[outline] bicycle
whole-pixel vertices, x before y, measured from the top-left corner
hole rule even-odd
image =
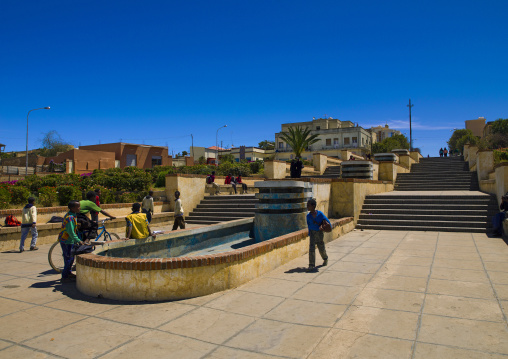
[[[59,240],[57,240],[51,247],[48,253],[48,261],[50,265],[57,273],[61,273],[64,267],[63,256]],[[106,230],[104,223],[111,219],[105,219],[101,221],[101,226],[97,228],[97,231],[102,230],[93,241],[98,241],[104,234],[104,241],[109,241],[113,239],[120,239],[119,235],[115,233],[111,233]],[[82,232],[78,232],[78,235],[81,239],[83,235]]]

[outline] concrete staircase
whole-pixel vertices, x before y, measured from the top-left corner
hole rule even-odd
[[[189,215],[185,217],[186,223],[207,225],[249,217],[253,217],[255,212],[255,205],[258,201],[254,195],[220,195],[216,196],[206,196]]]
[[[481,233],[490,232],[492,216],[498,211],[497,201],[495,197],[478,191],[478,184],[476,172],[468,172],[467,164],[460,156],[450,158],[427,158],[421,159],[419,164],[413,164],[410,174],[398,174],[394,192],[366,196],[357,224],[357,228],[364,229],[461,232],[474,232]]]
[[[326,178],[340,178],[341,176],[341,167],[340,165],[338,166],[328,166],[325,170],[325,171],[321,177]]]
[[[447,190],[458,191],[456,190],[475,191],[479,191],[478,181],[476,172],[469,172],[468,163],[464,161],[462,157],[454,157],[442,158],[438,157],[436,158],[422,158],[418,164],[413,164],[410,173],[402,173],[398,174],[394,189],[398,191],[426,191]]]

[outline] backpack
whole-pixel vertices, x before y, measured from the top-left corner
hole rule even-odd
[[[21,225],[20,221],[16,219],[13,215],[8,215],[5,220],[5,226],[10,227],[20,226]]]
[[[206,184],[211,184],[212,182],[211,176],[207,176],[206,179]]]

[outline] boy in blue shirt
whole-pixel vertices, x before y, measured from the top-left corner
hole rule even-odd
[[[326,266],[328,263],[328,258],[325,247],[324,240],[324,234],[322,226],[322,222],[326,221],[330,223],[329,219],[320,211],[316,210],[317,204],[316,199],[310,199],[307,203],[307,208],[309,212],[307,215],[307,221],[309,232],[310,241],[309,246],[309,266],[306,272],[311,272],[315,270],[315,246],[317,245],[319,252],[321,256],[324,261],[322,266]]]

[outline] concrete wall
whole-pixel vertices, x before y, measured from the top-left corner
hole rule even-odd
[[[407,167],[410,170],[413,163],[415,163],[415,160],[409,155],[400,155],[399,158],[399,163],[403,166]]]
[[[466,161],[468,161],[469,157],[469,150],[470,146],[469,144],[465,144],[463,150],[463,154],[465,162]]]
[[[350,180],[342,179],[334,180],[332,181],[331,192],[331,209],[332,217],[338,218],[343,217],[353,217],[356,224],[366,196],[372,194],[393,191],[393,184],[379,181],[362,180],[348,179]]]
[[[476,159],[478,179],[479,181],[483,180],[487,180],[489,177],[489,172],[493,171],[494,165],[494,158],[493,151],[489,150],[482,150],[477,152],[477,159]]]
[[[74,173],[79,174],[92,172],[95,169],[106,169],[115,167],[115,152],[95,151],[78,149],[74,149],[53,157],[49,157],[45,159],[44,165],[49,165],[50,161],[57,163],[67,162],[66,170],[70,174],[69,170],[72,169]],[[68,164],[72,161],[72,165]]]
[[[284,161],[273,160],[269,160],[264,162],[264,169],[265,177],[268,179],[282,179],[286,177],[286,162]]]
[[[420,159],[424,157],[418,152],[416,151],[411,151],[410,153],[410,157],[413,159],[414,163],[419,163]]]
[[[205,196],[206,176],[204,175],[167,174],[166,179],[166,193],[167,197],[171,202],[169,209],[170,211],[174,211],[174,194],[177,189],[180,192],[181,196],[180,196],[185,215],[189,214],[201,201]],[[217,180],[216,178],[216,183],[221,183]]]
[[[14,250],[18,250],[21,236],[21,230],[19,226],[17,227],[0,227],[0,251]],[[38,232],[38,237],[37,244],[51,244],[55,242],[61,230],[61,223],[49,223],[45,224],[40,224],[37,226]],[[106,227],[109,232],[118,234],[120,238],[124,238],[126,226],[125,217],[114,213],[114,211],[110,211],[110,213],[118,217],[114,220],[106,222]],[[154,227],[168,226],[174,222],[174,212],[157,213],[157,211],[152,218],[151,226]],[[31,236],[30,233],[25,243],[25,248],[29,245]]]
[[[470,170],[475,166],[476,166],[477,161],[477,157],[478,147],[476,146],[470,146],[468,152],[468,161]]]
[[[311,182],[312,186],[313,198],[315,198],[317,202],[317,209],[321,211],[328,217],[333,217],[333,214],[331,210],[330,200],[331,196],[331,181],[329,182]]]
[[[379,162],[379,171],[378,180],[383,181],[388,181],[395,182],[398,173],[407,173],[411,170],[397,163],[390,162],[386,162],[382,161],[383,162]]]
[[[496,195],[498,202],[499,206],[501,203],[501,198],[504,194],[508,192],[508,162],[504,162],[499,164],[495,166],[495,175],[496,191]]]
[[[314,170],[320,174],[321,175],[325,172],[327,165],[327,156],[323,154],[318,153],[314,153],[313,156],[313,160]]]

